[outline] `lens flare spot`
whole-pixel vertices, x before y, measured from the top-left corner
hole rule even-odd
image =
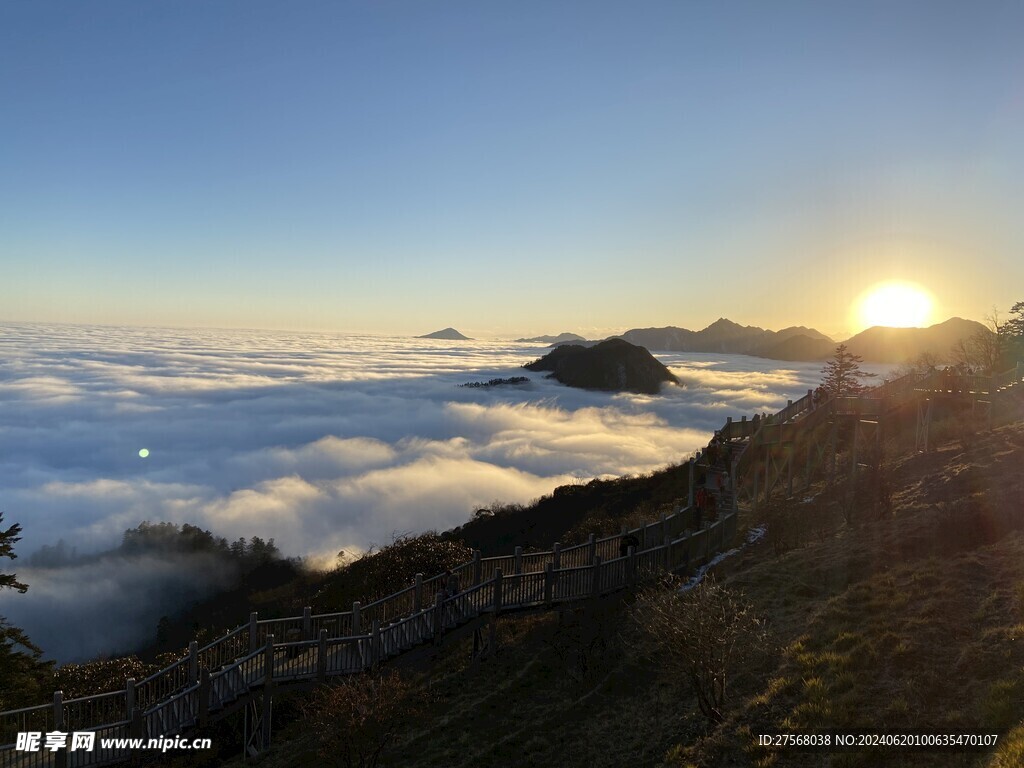
[[[147,448],[141,448],[138,453],[139,457],[144,458],[148,457],[150,452]]]

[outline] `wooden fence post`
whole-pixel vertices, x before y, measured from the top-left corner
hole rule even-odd
[[[259,646],[258,613],[254,611],[250,613],[249,630],[250,649],[250,654],[255,652]]]
[[[514,550],[514,574],[522,574],[522,546],[516,546]]]
[[[55,691],[53,699],[53,719],[54,723],[53,728],[54,731],[63,731],[66,725],[72,725],[64,723],[63,697],[62,691]],[[55,768],[66,768],[68,754],[66,749],[62,749],[54,754],[54,764]]]
[[[811,482],[811,478],[813,449],[814,446],[810,439],[808,440],[806,461],[805,466],[804,483],[802,487],[804,491],[808,488]]]
[[[361,634],[361,624],[360,609],[361,605],[359,601],[354,601],[352,607],[352,631],[355,636]]]
[[[326,629],[322,628],[319,634],[319,639],[317,663],[317,676],[319,682],[324,683],[327,677],[327,640],[328,634]]]
[[[261,727],[261,733],[263,749],[269,749],[271,740],[272,697],[273,693],[274,661],[274,635],[268,633],[265,650],[265,682],[262,695],[263,701],[263,717]]]
[[[61,730],[64,725],[63,694],[59,689],[58,691],[54,691],[53,698],[53,712],[54,730]]]
[[[269,689],[273,680],[274,656],[274,635],[268,633],[264,650],[265,680],[265,688]]]
[[[788,460],[787,498],[793,498],[793,466],[795,462],[795,453],[796,451],[795,444],[792,444],[787,446]]]
[[[475,549],[473,553],[473,586],[479,586],[482,578],[482,566],[480,550]]]
[[[422,609],[423,574],[418,572],[415,576],[414,587],[413,610],[414,613],[419,613]]]
[[[753,462],[752,500],[752,511],[756,514],[758,507],[758,478],[759,468],[756,459]]]
[[[443,602],[446,594],[442,591],[435,593],[435,598],[433,608],[432,622],[433,630],[433,640],[435,645],[440,643],[441,636],[443,631],[443,622],[442,618]]]
[[[730,490],[732,512],[738,512],[738,481],[737,472],[738,460],[734,458],[732,464],[728,485]]]
[[[552,556],[552,560],[555,570],[561,570],[561,547],[560,543],[556,542],[553,546]]]
[[[383,650],[381,642],[379,620],[374,619],[372,623],[371,632],[371,651],[372,665],[375,667],[383,661]]]
[[[130,717],[131,712],[135,708],[136,692],[136,682],[135,678],[128,678],[126,681],[126,690],[125,707],[126,717]]]
[[[200,670],[199,687],[199,726],[205,728],[209,722],[210,686],[210,673],[208,669],[204,668]]]
[[[198,643],[196,640],[192,640],[189,645],[189,680],[191,684],[198,682],[199,677],[198,654]]]
[[[596,550],[596,535],[592,533],[589,535],[588,542],[590,555],[589,559],[591,563],[597,555]]]
[[[501,569],[499,568],[495,570],[494,579],[494,600],[493,611],[496,615],[501,611],[503,594],[502,596],[503,575]]]
[[[145,730],[141,708],[136,707],[130,712],[129,736],[133,738],[143,738]]]
[[[544,601],[545,605],[550,606],[552,602],[553,596],[554,576],[553,563],[549,562],[545,564],[544,575],[545,573],[544,588]]]
[[[692,508],[694,503],[695,473],[695,462],[693,458],[690,458],[688,463],[689,467],[688,494],[688,500],[687,504],[688,508]]]
[[[600,592],[600,574],[602,562],[600,557],[595,555],[592,566],[592,575],[591,596],[595,598],[599,596]]]

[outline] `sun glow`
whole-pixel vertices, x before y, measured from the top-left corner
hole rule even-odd
[[[913,283],[897,282],[887,282],[872,287],[860,299],[857,305],[857,315],[862,327],[880,326],[899,327],[922,327],[930,323],[932,313],[933,301],[928,291]]]

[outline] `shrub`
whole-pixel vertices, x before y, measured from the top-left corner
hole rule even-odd
[[[370,550],[354,561],[340,568],[332,578],[332,584],[318,595],[318,608],[343,608],[355,600],[369,601],[390,595],[409,586],[418,572],[430,577],[471,560],[474,552],[461,542],[443,538],[435,532],[428,532],[417,536],[405,535],[396,536],[392,543],[377,551]]]
[[[631,609],[630,645],[640,657],[652,662],[669,676],[686,679],[690,683],[702,714],[715,725],[723,720],[729,681],[739,675],[768,648],[768,636],[764,620],[755,614],[753,606],[743,595],[709,578],[692,590],[680,591],[678,582],[672,581],[668,590],[661,586],[642,591]]]
[[[374,768],[380,764],[388,748],[402,730],[408,727],[409,719],[419,711],[422,701],[412,687],[394,671],[383,675],[363,674],[343,678],[338,684],[320,689],[303,708],[303,712],[318,743],[318,752],[325,764],[343,766],[347,768]]]

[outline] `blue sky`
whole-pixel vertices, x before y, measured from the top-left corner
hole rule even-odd
[[[1015,220],[1024,202],[1024,5],[1017,3],[452,2],[243,2],[6,2],[0,7],[0,319],[151,325],[285,328],[421,334],[449,324],[479,336],[576,330],[595,334],[651,325],[702,326],[720,316],[768,327],[807,323],[832,333],[858,331],[850,303],[874,283],[913,279],[934,294],[937,320],[953,314],[977,318],[1024,298],[1024,232]]]

